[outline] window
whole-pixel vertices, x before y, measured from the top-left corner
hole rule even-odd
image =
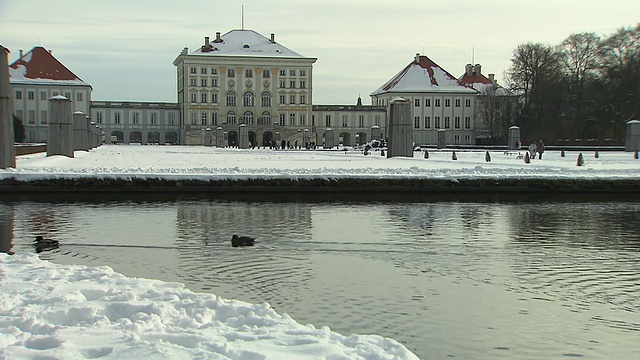
[[[28,110],[28,124],[33,125],[35,125],[36,122],[35,117],[35,110]]]
[[[284,126],[285,124],[286,119],[286,115],[285,113],[281,113],[279,116],[279,125]]]
[[[456,129],[460,129],[460,118],[461,117],[457,116],[455,117],[454,118],[454,128]]]
[[[35,95],[33,91],[29,91],[28,94],[28,99],[30,100],[34,100],[35,96]]]
[[[460,144],[460,135],[454,135],[454,144]]]
[[[76,95],[77,101],[83,101],[83,94],[81,93],[77,93],[77,97]]]
[[[470,129],[471,127],[471,119],[468,115],[464,120],[465,124],[464,125],[465,129]]]
[[[41,124],[46,125],[48,122],[48,112],[44,110],[41,111],[40,122]]]
[[[428,116],[427,115],[424,119],[424,128],[427,129],[431,128],[431,118]]]
[[[431,106],[431,102],[430,100],[432,99],[425,99],[425,107],[429,107]]]
[[[134,112],[132,115],[132,122],[134,125],[139,124],[139,115],[141,115],[137,112]]]
[[[450,117],[446,116],[445,118],[444,116],[444,127],[445,129],[449,129],[450,127]]]
[[[269,92],[263,92],[261,98],[261,105],[264,107],[271,107],[271,96]]]
[[[208,115],[206,111],[202,111],[201,116],[201,125],[207,125],[208,121]]]
[[[306,76],[306,70],[300,70],[300,76]]]
[[[114,115],[114,123],[116,124],[120,124],[121,122],[121,113],[119,112],[115,112]]]
[[[228,69],[227,73],[227,77],[231,78],[235,77],[235,70],[233,69]]]
[[[245,107],[253,107],[254,105],[254,93],[249,91],[245,93],[243,97],[244,101],[243,103]]]
[[[245,78],[253,78],[253,70],[251,69],[245,69]]]
[[[342,117],[342,127],[348,127],[348,116],[347,114],[343,114]]]
[[[306,88],[306,81],[304,80],[300,80],[300,88]]]
[[[375,115],[375,126],[380,126],[381,118],[381,116],[379,115]]]
[[[470,143],[471,145],[471,136],[469,135],[465,135],[464,137],[465,141],[465,144],[469,145]]]
[[[191,125],[197,125],[197,112],[193,111],[191,113]]]
[[[359,120],[358,118],[359,123],[359,127],[361,127],[361,128],[365,126],[365,119],[364,115],[359,115]]]
[[[290,97],[290,102],[288,103],[292,104],[295,104],[296,102],[296,96],[295,94],[291,94]]]
[[[262,124],[265,125],[271,125],[271,116],[269,112],[264,112],[261,117]]]
[[[197,101],[197,94],[195,93],[191,93],[193,94],[190,94],[191,99],[191,103],[196,103]]]
[[[279,104],[286,104],[286,99],[285,95],[279,95]]]
[[[96,123],[98,124],[102,124],[103,120],[103,115],[102,111],[98,111],[97,113],[96,111]]]
[[[219,103],[218,102],[218,93],[212,93],[211,100],[212,100],[211,102],[215,104]]]
[[[216,87],[220,86],[218,84],[218,79],[216,78],[217,79],[212,79],[212,83],[211,85],[212,87]]]
[[[171,125],[175,125],[175,113],[169,113],[168,116],[168,124]]]
[[[435,99],[435,107],[440,107],[440,99]]]
[[[296,88],[296,82],[295,80],[291,80],[290,83],[290,88]]]
[[[151,114],[151,125],[157,125],[158,123],[158,113],[154,112],[152,113]]]
[[[461,106],[461,102],[460,99],[455,99],[455,107],[459,107]]]
[[[190,81],[190,85],[193,86],[197,86],[197,79],[195,78],[191,78]]]
[[[212,112],[212,118],[211,116],[212,120],[211,118],[212,122],[212,125],[218,125],[218,113],[216,112]]]
[[[18,100],[22,99],[22,91],[16,91],[15,94],[15,98]]]
[[[201,79],[201,85],[202,87],[206,87],[207,85],[207,80],[208,79],[205,78]]]
[[[46,101],[47,99],[47,92],[43,91],[41,91],[40,94],[40,100],[42,101]]]
[[[263,70],[262,75],[263,78],[270,78],[270,71],[268,70]]]
[[[437,117],[434,117],[434,128],[436,129],[440,129],[441,127],[440,121],[440,117],[439,116],[435,116]]]
[[[286,87],[286,83],[285,80],[280,80],[279,82],[279,86],[280,88],[284,88]]]
[[[306,104],[306,95],[300,95],[300,104]]]
[[[71,93],[67,92],[66,91],[64,96],[68,99],[70,100],[72,99],[71,97]]]
[[[203,68],[205,67],[201,68],[201,74],[207,74],[207,68]]]
[[[289,116],[289,124],[290,126],[294,126],[295,124],[295,120],[296,118],[295,113],[290,113]]]
[[[325,126],[327,127],[331,127],[331,115],[326,115],[325,118]]]
[[[300,114],[299,119],[299,125],[302,126],[306,126],[306,115],[307,114],[304,113]]]
[[[211,74],[213,75],[217,75],[218,73],[218,69],[216,68],[212,68],[211,70]]]
[[[469,99],[465,99],[465,107],[471,107],[471,100]]]
[[[295,76],[296,75],[296,71],[294,70],[290,70],[290,76]]]
[[[202,93],[201,96],[201,103],[206,103],[208,102],[208,98],[207,93]]]
[[[450,107],[450,99],[445,99],[445,107]]]
[[[192,74],[196,74],[197,73],[197,69],[195,67],[191,67],[190,69],[190,73]]]
[[[236,106],[237,102],[236,97],[236,93],[232,91],[228,91],[226,95],[226,105],[229,106]]]
[[[420,117],[414,117],[414,127],[415,129],[419,129],[420,127]]]
[[[414,105],[415,107],[419,107],[420,105],[420,100],[421,99],[418,98],[414,99]]]
[[[233,111],[229,111],[227,114],[227,123],[232,125],[236,124],[236,116],[234,112]]]
[[[280,70],[279,73],[280,76],[286,76],[286,71],[284,70]]]

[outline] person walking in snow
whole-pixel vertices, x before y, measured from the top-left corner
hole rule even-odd
[[[537,147],[538,157],[541,161],[542,158],[542,155],[545,149],[545,146],[542,140],[540,140],[538,145]]]
[[[535,141],[531,143],[528,149],[530,154],[530,158],[533,159],[535,159],[537,150],[537,146],[535,142]]]

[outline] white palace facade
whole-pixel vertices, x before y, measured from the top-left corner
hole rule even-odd
[[[305,147],[305,140],[320,146],[324,143],[351,146],[365,143],[377,137],[386,138],[388,124],[388,104],[393,98],[402,97],[412,101],[413,141],[421,145],[436,145],[439,131],[446,131],[447,144],[464,145],[475,144],[476,128],[475,111],[478,91],[454,77],[427,57],[417,54],[411,63],[370,95],[372,105],[363,105],[360,97],[350,105],[313,105],[313,65],[317,59],[300,55],[277,42],[274,34],[266,37],[252,30],[241,29],[205,38],[203,44],[191,50],[184,48],[175,59],[178,103],[121,101],[91,101],[91,86],[80,79],[42,47],[36,47],[10,65],[10,82],[13,95],[14,114],[25,124],[27,142],[45,142],[47,138],[48,98],[60,94],[72,99],[74,111],[85,112],[102,130],[105,143],[141,143],[225,146],[241,146],[240,135],[245,130],[249,146],[262,146],[283,141]]]

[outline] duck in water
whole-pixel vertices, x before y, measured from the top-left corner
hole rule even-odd
[[[231,241],[233,247],[249,246],[253,246],[255,241],[255,238],[250,237],[246,236],[239,236],[234,234]]]
[[[59,247],[59,241],[57,240],[50,239],[46,239],[41,236],[37,236],[35,240],[34,241],[34,245],[36,248],[36,252],[40,253],[42,251],[54,249]]]

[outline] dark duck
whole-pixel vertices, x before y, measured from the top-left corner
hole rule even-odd
[[[255,242],[255,238],[250,237],[246,236],[239,236],[234,234],[231,241],[233,247],[252,246],[253,246]]]
[[[43,251],[48,250],[54,249],[59,247],[59,241],[57,240],[50,239],[46,239],[41,236],[37,236],[35,240],[34,241],[34,246],[35,246],[38,253]]]

